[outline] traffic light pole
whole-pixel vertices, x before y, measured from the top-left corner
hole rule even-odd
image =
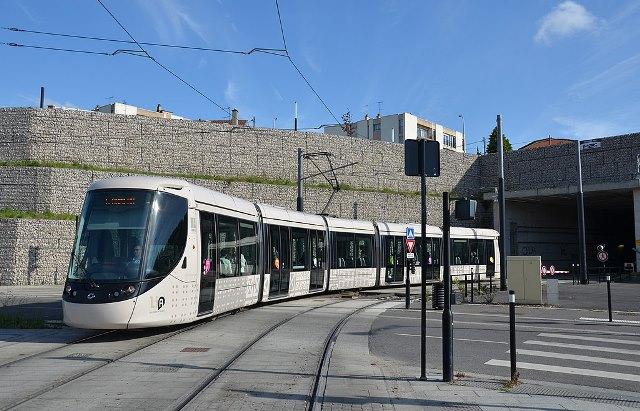
[[[427,192],[425,167],[421,166],[421,181],[421,244],[423,248],[421,255],[421,373],[420,380],[426,380],[426,278],[427,256],[424,247],[426,244],[426,231],[427,209],[426,200]]]
[[[443,192],[443,245],[442,243],[443,257],[444,307],[442,315],[442,342],[443,364],[443,381],[448,382],[453,382],[453,348],[452,333],[453,321],[451,309],[451,286],[450,263],[450,223],[449,196],[449,192]]]

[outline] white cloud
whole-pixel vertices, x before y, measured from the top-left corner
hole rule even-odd
[[[565,127],[565,132],[571,136],[581,139],[616,135],[620,133],[621,127],[617,124],[609,120],[589,119],[584,119],[573,117],[554,117],[553,121]]]
[[[52,105],[56,107],[70,108],[75,109],[81,109],[79,106],[71,102],[65,101],[67,102],[59,102],[61,101],[51,99],[45,96],[44,104],[45,106]],[[26,102],[30,103],[34,106],[39,106],[40,102],[40,98],[33,95],[23,94],[18,94],[17,96]]]
[[[170,0],[160,0],[158,1],[142,1],[141,4],[153,20],[153,27],[160,37],[165,41],[181,41],[185,40],[187,31],[193,32],[207,44],[208,40],[207,32],[204,26],[196,22],[186,10],[177,2]]]
[[[615,87],[627,87],[634,82],[640,69],[640,54],[636,54],[609,67],[603,71],[595,75],[588,79],[573,85],[568,89],[569,96],[575,98],[582,98],[604,91],[610,91]]]
[[[238,89],[236,84],[233,80],[229,80],[227,84],[227,86],[225,90],[225,99],[230,103],[236,103],[238,99]]]
[[[318,63],[313,59],[307,50],[306,49],[303,53],[303,54],[305,61],[307,64],[314,72],[319,73],[323,70],[322,69]]]
[[[581,5],[569,0],[561,3],[557,6],[541,20],[540,26],[533,39],[539,43],[550,44],[554,39],[558,38],[567,37],[577,33],[594,29],[596,25],[596,18]]]

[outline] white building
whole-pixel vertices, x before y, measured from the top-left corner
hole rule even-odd
[[[178,116],[169,111],[165,110],[158,104],[156,111],[147,110],[134,106],[116,102],[102,106],[97,106],[94,111],[105,113],[114,114],[134,116],[139,115],[139,116],[159,118],[174,119],[185,119],[184,117]]]
[[[401,113],[371,118],[365,115],[365,119],[353,123],[354,129],[352,135],[372,140],[378,140],[399,143],[403,143],[407,139],[427,138],[437,140],[443,148],[461,152],[465,151],[464,137],[462,133],[427,120],[418,117],[409,113]],[[345,136],[348,134],[343,130],[342,125],[332,125],[324,127],[324,133]]]

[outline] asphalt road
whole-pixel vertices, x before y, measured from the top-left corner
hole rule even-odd
[[[607,318],[606,313],[571,309],[517,307],[517,346],[520,377],[524,379],[597,387],[637,392],[640,382],[640,315],[617,315],[622,319],[636,323],[609,323],[584,320],[580,318]],[[510,373],[508,306],[466,305],[454,306],[454,373],[479,374],[502,376],[508,380]],[[411,310],[397,309],[388,310],[377,318],[373,325],[370,340],[371,352],[376,355],[413,365],[420,364],[420,317],[419,304],[414,303]],[[427,314],[427,368],[442,369],[441,311],[429,310]]]

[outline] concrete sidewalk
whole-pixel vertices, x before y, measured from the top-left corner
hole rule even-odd
[[[421,381],[417,378],[420,374],[418,358],[414,367],[372,355],[369,350],[369,335],[374,319],[385,310],[374,308],[359,314],[350,320],[341,333],[334,349],[330,369],[327,374],[323,406],[332,409],[441,409],[446,408],[492,410],[517,409],[570,410],[601,410],[604,403],[608,409],[640,408],[640,394],[601,389],[595,395],[592,388],[525,381],[510,390],[500,378],[483,375],[463,375],[453,383],[441,382],[442,374],[437,370],[428,370],[427,381]]]

